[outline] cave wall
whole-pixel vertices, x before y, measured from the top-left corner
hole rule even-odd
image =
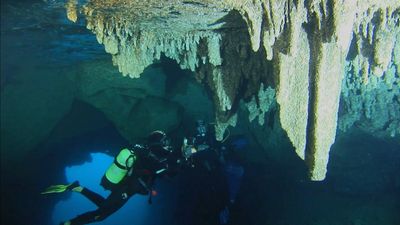
[[[36,154],[38,159],[49,152],[33,152],[38,146],[50,137],[55,141],[81,135],[86,131],[98,128],[85,121],[77,121],[69,125],[70,129],[62,130],[56,130],[60,123],[70,112],[72,105],[78,101],[88,104],[105,116],[115,127],[123,138],[131,143],[142,140],[153,130],[175,131],[181,124],[185,120],[193,122],[197,118],[208,119],[213,119],[213,109],[208,95],[202,87],[189,72],[182,71],[177,65],[170,61],[165,63],[159,62],[145,70],[141,79],[131,79],[127,77],[120,76],[118,70],[107,60],[98,60],[85,62],[72,67],[53,67],[49,66],[41,67],[37,65],[27,66],[20,70],[15,70],[12,81],[7,81],[1,91],[1,143],[2,167],[7,171],[17,168],[24,167],[25,159]],[[168,73],[164,69],[168,64],[178,67]],[[105,124],[97,124],[100,128]],[[199,103],[203,107],[198,107]]]
[[[182,106],[165,98],[165,89],[166,78],[161,68],[148,68],[143,75],[143,79],[130,79],[126,77],[117,76],[118,71],[103,61],[92,62],[82,65],[81,69],[75,74],[74,79],[77,85],[77,98],[82,100],[92,105],[104,113],[115,125],[123,137],[131,142],[138,138],[142,138],[152,131],[158,129],[169,131],[173,130],[179,125],[183,111]]]
[[[57,124],[69,111],[73,101],[74,85],[66,76],[57,76],[60,74],[66,74],[64,68],[40,67],[26,63],[24,67],[20,69],[13,69],[12,74],[13,80],[8,82],[1,90],[1,105],[0,109],[1,123],[1,165],[3,169],[9,169],[24,162],[25,157],[29,152],[49,135]],[[37,79],[38,74],[40,74],[41,79]]]

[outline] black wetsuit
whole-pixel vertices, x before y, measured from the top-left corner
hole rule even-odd
[[[219,211],[224,205],[224,203],[228,197],[224,178],[220,168],[219,157],[219,153],[221,144],[215,138],[214,133],[208,132],[204,135],[194,134],[193,137],[188,138],[189,144],[194,146],[199,152],[194,153],[189,160],[190,166],[181,172],[179,187],[180,194],[178,196],[176,209],[177,213],[175,218],[178,225],[195,225],[214,224],[210,221],[217,221]]]
[[[103,220],[118,210],[135,194],[143,194],[141,195],[151,194],[150,192],[157,175],[157,171],[168,168],[167,162],[161,162],[155,157],[148,153],[148,151],[135,151],[137,159],[133,167],[133,171],[131,175],[126,177],[117,185],[113,188],[110,195],[106,198],[86,188],[83,189],[81,193],[99,207],[95,210],[84,213],[71,220],[71,225],[77,225],[86,224]],[[149,201],[152,196],[149,195]]]

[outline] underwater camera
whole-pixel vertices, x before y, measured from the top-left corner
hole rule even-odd
[[[182,156],[187,160],[193,156],[195,154],[202,151],[210,149],[210,146],[206,144],[196,144],[196,138],[184,138],[183,140],[183,144],[181,149],[182,153]]]

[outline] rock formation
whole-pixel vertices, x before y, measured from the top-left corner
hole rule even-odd
[[[99,109],[115,126],[123,137],[127,140],[132,143],[139,138],[144,138],[151,132],[158,129],[169,131],[174,129],[180,122],[182,115],[182,106],[175,102],[165,99],[165,77],[158,75],[162,73],[159,68],[150,68],[146,70],[145,75],[142,79],[130,79],[126,77],[117,76],[118,71],[110,69],[106,62],[102,61],[94,63],[89,63],[83,64],[77,72],[73,79],[77,85],[77,93],[75,97]]]
[[[225,128],[236,123],[236,111],[241,100],[246,102],[252,118],[260,114],[259,121],[263,123],[262,116],[273,102],[269,98],[276,96],[281,124],[296,150],[297,155],[307,162],[312,180],[324,180],[326,172],[330,147],[335,142],[340,97],[352,95],[356,98],[342,98],[343,112],[339,127],[344,130],[365,117],[375,128],[394,136],[399,136],[399,110],[400,22],[400,2],[395,0],[254,0],[192,1],[174,0],[170,1],[108,0],[89,0],[86,5],[78,6],[76,0],[71,0],[67,5],[68,18],[75,22],[79,14],[86,18],[88,27],[112,56],[114,63],[122,74],[138,78],[145,68],[164,55],[175,60],[181,67],[196,72],[196,78],[212,92],[215,106],[217,139],[222,139]],[[378,114],[387,116],[377,121]],[[387,112],[384,104],[391,104]],[[385,86],[385,90],[380,89],[381,84]],[[386,90],[390,95],[380,93]]]

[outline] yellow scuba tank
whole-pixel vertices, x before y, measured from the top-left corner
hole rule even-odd
[[[125,148],[120,151],[120,152],[114,160],[114,161],[107,170],[105,174],[105,178],[110,182],[113,184],[118,184],[126,175],[131,167],[132,167],[136,160],[136,156],[135,156],[134,152],[126,148]]]

